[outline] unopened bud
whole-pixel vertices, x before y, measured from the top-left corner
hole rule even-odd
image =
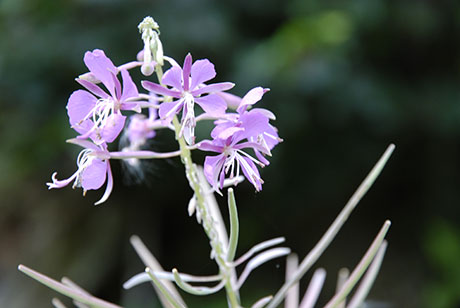
[[[152,68],[157,64],[162,66],[164,62],[163,59],[163,49],[162,44],[159,37],[159,25],[154,21],[152,17],[145,17],[143,21],[138,26],[139,30],[142,35],[142,39],[144,43],[143,53],[141,57],[144,63],[142,66],[141,71],[144,75],[148,76],[152,74],[153,72]]]

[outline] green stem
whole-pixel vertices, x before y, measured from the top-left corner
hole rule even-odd
[[[211,246],[214,251],[216,262],[219,268],[222,279],[225,283],[225,287],[229,303],[231,308],[236,308],[240,307],[239,300],[236,291],[233,287],[232,280],[232,268],[227,264],[225,250],[216,233],[217,231],[214,225],[212,217],[210,217],[203,193],[204,193],[198,181],[197,168],[192,159],[191,152],[186,143],[184,138],[180,135],[181,125],[176,115],[174,116],[172,122],[174,127],[176,140],[179,144],[181,160],[185,167],[186,176],[193,191],[194,191],[197,202],[197,210],[199,210],[201,215],[203,228],[210,241]],[[156,74],[161,85],[164,86],[161,81],[163,74],[162,67],[158,65],[156,67]],[[170,101],[172,98],[166,96],[164,101]]]

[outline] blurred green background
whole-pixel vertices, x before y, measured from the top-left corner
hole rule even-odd
[[[68,276],[98,296],[131,307],[154,307],[158,305],[149,284],[125,292],[120,286],[127,279],[144,268],[129,244],[129,236],[137,233],[158,257],[166,269],[176,266],[182,271],[198,274],[213,274],[216,268],[208,258],[209,246],[201,228],[187,214],[186,206],[191,195],[184,178],[182,165],[174,159],[150,164],[146,184],[130,185],[118,162],[114,162],[115,189],[108,202],[98,207],[92,205],[103,192],[91,192],[83,199],[81,191],[68,188],[49,192],[44,184],[56,170],[62,178],[74,172],[77,147],[64,143],[75,134],[69,127],[65,108],[69,95],[80,86],[73,79],[86,70],[82,60],[85,51],[100,48],[118,65],[133,60],[142,46],[136,25],[148,14],[160,24],[165,53],[181,62],[188,51],[196,58],[208,58],[216,65],[217,81],[235,81],[234,93],[241,95],[258,84],[272,89],[258,106],[270,109],[277,115],[276,125],[284,142],[274,150],[271,165],[263,170],[264,190],[256,195],[248,183],[241,184],[236,192],[241,222],[239,254],[260,241],[277,236],[286,236],[288,245],[302,257],[312,248],[390,142],[396,143],[396,151],[374,187],[362,201],[330,248],[314,267],[326,267],[328,274],[321,304],[333,294],[337,271],[342,267],[354,268],[386,218],[392,220],[388,250],[381,272],[369,297],[372,307],[460,307],[460,5],[459,1],[359,0],[340,1],[294,0],[213,1],[209,0],[128,1],[116,0],[1,0],[0,9],[0,307],[51,307],[50,300],[56,294],[15,270],[20,262],[55,278]],[[254,272],[241,292],[247,307],[257,298],[275,292],[283,281],[284,261],[271,262]],[[191,307],[226,307],[221,294],[207,298],[191,299]],[[155,142],[156,147],[173,147],[170,134],[160,134]]]

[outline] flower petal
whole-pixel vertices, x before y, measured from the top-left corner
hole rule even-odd
[[[182,91],[182,69],[179,67],[172,67],[165,72],[163,76],[162,81],[164,84],[172,87],[178,90],[178,91]]]
[[[172,90],[170,90],[158,84],[148,81],[142,81],[141,83],[144,88],[145,89],[154,93],[157,94],[168,96],[177,97],[175,98],[180,98],[181,94],[180,92]]]
[[[190,53],[188,53],[184,61],[182,75],[183,73],[183,87],[184,91],[188,91],[190,88],[190,77],[192,62],[192,57]]]
[[[118,71],[117,69],[110,59],[105,55],[104,51],[96,49],[91,52],[86,52],[84,58],[85,64],[93,75],[104,84],[108,91],[115,97],[114,88],[115,90],[115,85],[113,79],[113,75],[116,75]]]
[[[95,84],[91,82],[84,79],[78,78],[77,77],[76,81],[88,90],[94,94],[102,98],[106,98],[110,96],[98,86]]]
[[[223,99],[219,96],[215,94],[212,94],[202,97],[195,98],[195,102],[207,113],[213,116],[220,116],[224,114],[226,109],[227,109],[227,105]]]
[[[95,190],[100,188],[104,184],[106,180],[107,170],[107,162],[99,159],[95,157],[90,164],[83,170],[80,176],[81,185],[84,190]]]
[[[125,122],[126,118],[127,117],[120,114],[112,114],[107,118],[106,122],[101,131],[100,134],[102,140],[108,142],[106,143],[110,143],[112,142],[116,139],[123,129]]]
[[[216,156],[208,156],[205,158],[204,167],[204,173],[206,178],[213,188],[217,188],[219,183],[219,176],[222,170],[222,168],[225,162],[225,157],[224,153]]]
[[[238,155],[236,159],[238,159],[240,163],[241,168],[246,178],[253,184],[257,191],[263,190],[262,189],[262,184],[263,182],[261,178],[258,170],[256,166],[252,160],[246,157],[242,157],[241,155]]]
[[[250,112],[245,113],[240,116],[241,127],[245,128],[243,133],[244,137],[243,138],[255,137],[270,129],[269,120],[265,115],[259,112],[254,112],[250,111]]]
[[[130,75],[128,71],[126,70],[122,70],[121,72],[123,84],[123,90],[121,98],[121,101],[124,101],[129,98],[138,97],[139,95],[137,88]]]
[[[219,138],[225,140],[230,137],[234,135],[236,133],[242,131],[244,131],[244,128],[235,126],[232,126],[220,132],[216,137],[217,138]]]
[[[112,191],[113,187],[113,177],[109,161],[106,162],[107,166],[107,185],[104,194],[100,200],[95,203],[95,205],[98,205],[106,201],[109,197]]]
[[[252,105],[258,102],[262,97],[269,89],[267,88],[257,87],[252,89],[243,97],[241,102],[237,110],[238,113],[241,113],[246,110],[248,105]]]
[[[93,95],[87,91],[83,90],[78,90],[73,92],[69,98],[67,105],[67,112],[69,117],[69,121],[72,126],[78,125],[86,117],[91,113],[97,102],[97,98]]]
[[[214,66],[210,61],[206,59],[201,59],[203,60],[198,60],[194,62],[191,68],[191,73],[192,81],[190,89],[194,89],[199,85],[202,83],[214,78],[216,74]]]
[[[202,140],[198,145],[198,149],[205,151],[210,151],[220,153],[224,152],[223,151],[223,142],[219,142],[218,140],[209,141],[211,140]]]
[[[230,121],[224,121],[220,123],[216,123],[216,122],[220,122],[218,121],[213,122],[216,124],[216,125],[212,131],[211,132],[211,137],[215,139],[216,138],[224,131],[232,127],[235,127],[235,123]]]
[[[224,92],[215,93],[220,96],[224,99],[227,104],[228,107],[235,110],[237,109],[241,102],[242,98],[233,94],[228,93]]]
[[[234,87],[235,85],[234,83],[228,82],[224,82],[220,83],[216,83],[204,86],[204,87],[198,89],[191,92],[194,96],[198,96],[205,93],[213,93],[225,91],[230,89]]]
[[[161,119],[169,123],[172,119],[174,115],[180,111],[183,106],[184,101],[185,100],[181,99],[180,100],[169,102],[164,102],[160,105],[159,109],[159,113],[160,119]]]

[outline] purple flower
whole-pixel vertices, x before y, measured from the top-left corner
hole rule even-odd
[[[121,114],[121,110],[134,110],[139,111],[138,104],[129,101],[138,97],[138,91],[127,70],[123,69],[120,71],[122,77],[123,87],[117,77],[118,70],[102,50],[97,49],[92,52],[85,52],[84,61],[90,72],[91,78],[100,81],[105,87],[108,93],[96,84],[84,79],[78,79],[76,80],[89,91],[81,90],[74,91],[69,99],[67,106],[68,114],[71,126],[81,135],[77,138],[83,139],[90,138],[97,144],[109,143],[114,141],[117,138],[124,126],[126,117]]]
[[[138,149],[140,146],[144,145],[147,140],[152,138],[156,135],[155,131],[151,128],[154,123],[151,119],[142,114],[135,114],[130,117],[128,126],[126,130],[126,135],[129,141],[131,147]]]
[[[226,139],[217,138],[213,140],[204,140],[199,144],[198,148],[202,150],[216,152],[220,154],[216,156],[208,156],[205,158],[204,169],[205,176],[214,189],[218,192],[223,188],[224,181],[227,173],[230,179],[239,176],[240,172],[240,166],[244,175],[255,188],[259,192],[262,188],[263,181],[261,178],[258,170],[256,164],[264,168],[265,164],[254,158],[242,150],[247,148],[251,148],[255,150],[265,151],[260,145],[254,142],[242,141],[249,137],[243,130],[238,130]]]
[[[265,89],[260,87],[252,88],[238,103],[237,113],[227,114],[222,118],[214,122],[216,126],[211,133],[212,138],[225,139],[234,134],[244,134],[248,141],[259,144],[263,154],[258,149],[254,149],[256,156],[263,164],[268,165],[269,161],[263,155],[271,155],[271,151],[275,145],[282,141],[279,137],[276,128],[269,123],[269,120],[274,120],[275,116],[269,110],[261,108],[254,108],[248,111],[248,108],[258,102],[269,89]],[[235,98],[232,98],[233,104],[235,104]]]
[[[159,116],[167,125],[171,122],[174,116],[182,110],[182,126],[180,135],[183,135],[188,144],[194,144],[194,129],[196,125],[194,110],[194,104],[196,103],[207,113],[214,116],[219,116],[223,115],[227,107],[224,99],[216,94],[233,88],[234,84],[229,82],[217,83],[206,85],[204,83],[214,78],[216,74],[214,66],[209,60],[205,59],[195,61],[192,66],[192,57],[189,53],[185,58],[183,68],[176,65],[166,71],[161,82],[171,88],[167,88],[155,83],[147,81],[142,82],[143,87],[148,90],[157,94],[172,97],[176,99],[170,102],[164,102],[160,105],[159,112]]]
[[[59,180],[56,178],[57,172],[53,173],[51,183],[46,183],[49,189],[61,188],[67,186],[73,181],[73,185],[72,188],[79,187],[83,187],[83,194],[85,195],[88,190],[98,190],[107,180],[107,184],[105,192],[103,196],[95,205],[105,202],[109,197],[113,187],[113,179],[109,161],[110,155],[107,149],[107,145],[104,143],[100,145],[96,145],[87,140],[71,139],[67,141],[81,146],[85,148],[79,153],[77,160],[78,170],[71,176],[64,180]]]

